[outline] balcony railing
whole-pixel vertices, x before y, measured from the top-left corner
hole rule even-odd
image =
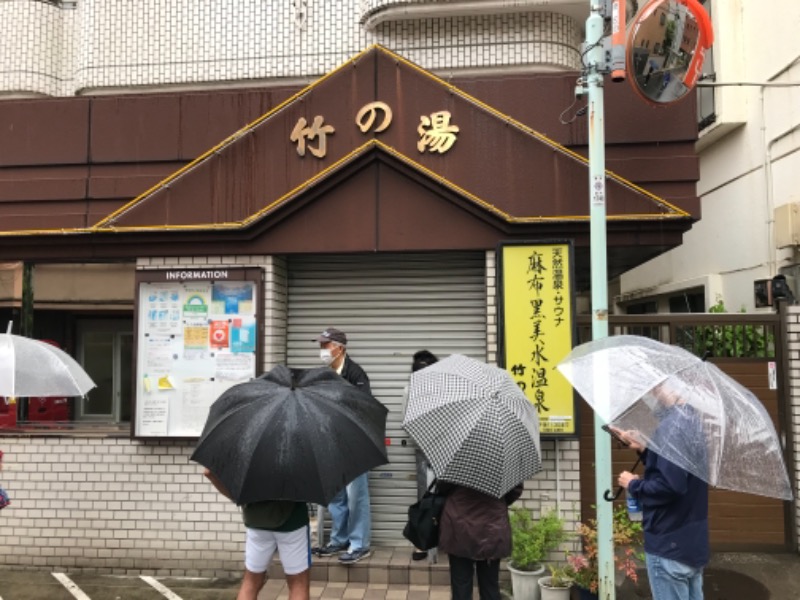
[[[412,19],[457,17],[539,11],[562,14],[581,21],[587,17],[589,12],[589,3],[580,0],[407,0],[360,0],[360,22],[365,28],[372,29],[383,22]]]

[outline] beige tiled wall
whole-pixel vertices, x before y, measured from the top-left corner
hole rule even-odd
[[[79,0],[54,4],[35,0],[5,0],[0,3],[0,75],[0,95],[69,95],[119,90],[158,89],[176,85],[196,87],[238,84],[256,85],[270,79],[296,78],[313,79],[329,71],[369,46],[379,43],[431,70],[509,66],[532,66],[549,69],[578,69],[582,26],[567,15],[544,12],[525,12],[394,21],[384,23],[369,31],[359,22],[363,12],[360,0],[273,2],[261,0],[216,0],[210,3],[193,0]]]

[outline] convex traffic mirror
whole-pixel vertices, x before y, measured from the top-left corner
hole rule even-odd
[[[709,16],[697,0],[653,0],[642,8],[628,31],[627,40],[627,67],[628,79],[634,88],[646,101],[656,104],[666,104],[680,100],[692,90],[701,72],[705,53],[713,41],[713,31]]]

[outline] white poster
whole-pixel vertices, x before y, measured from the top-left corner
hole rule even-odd
[[[257,305],[256,282],[249,280],[204,281],[194,270],[181,271],[164,271],[165,282],[143,282],[139,283],[137,313],[137,365],[135,435],[141,437],[197,437],[202,433],[211,404],[232,385],[250,380],[256,375]],[[213,271],[214,276],[225,277],[237,274],[231,270]]]

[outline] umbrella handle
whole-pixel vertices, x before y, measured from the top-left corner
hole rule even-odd
[[[605,491],[603,497],[607,502],[612,502],[618,499],[621,494],[623,490],[623,486],[619,486],[616,493],[612,496],[609,489]],[[641,462],[642,454],[638,454],[637,460],[631,468],[631,472],[633,472]]]

